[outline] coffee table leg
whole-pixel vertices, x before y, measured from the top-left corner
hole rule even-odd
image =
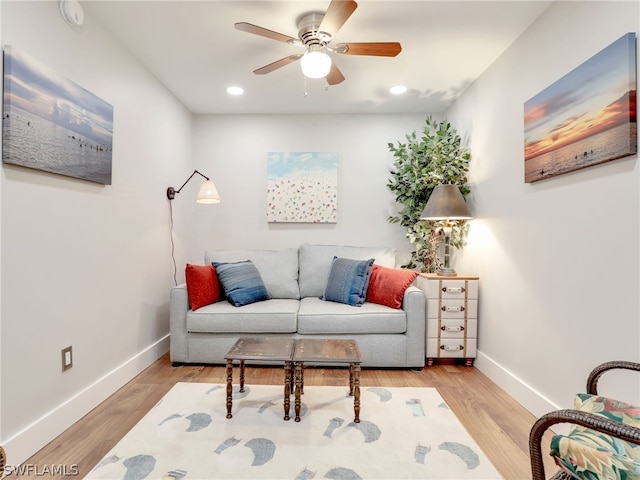
[[[302,388],[302,375],[303,367],[302,362],[296,362],[294,367],[295,371],[295,421],[299,423],[300,419],[301,399],[300,399]]]
[[[360,417],[359,419],[360,411],[360,381],[359,377],[360,373],[360,363],[355,363],[357,364],[353,364],[353,372],[354,408],[354,415],[355,413],[354,423],[360,423]]]
[[[226,372],[227,374],[226,397],[226,402],[227,412],[226,419],[232,418],[232,412],[231,414],[232,406],[232,392],[233,370],[233,364],[232,360],[227,360]]]
[[[290,406],[291,384],[291,378],[292,368],[291,361],[285,361],[285,365],[284,392],[284,420],[287,421],[290,419],[289,413],[290,411]]]
[[[244,393],[245,375],[245,361],[241,359],[240,364],[240,387],[239,392]]]
[[[349,367],[349,396],[353,396],[354,394],[354,364],[350,362]]]

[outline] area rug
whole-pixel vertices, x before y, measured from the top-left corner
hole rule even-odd
[[[85,478],[92,479],[274,479],[307,480],[315,478],[346,479],[502,479],[497,472],[434,388],[411,388],[361,387],[360,423],[354,423],[353,397],[348,396],[348,387],[306,386],[302,397],[301,422],[294,422],[294,399],[291,395],[291,420],[283,421],[283,386],[247,385],[243,394],[234,384],[232,419],[226,419],[226,386],[221,384],[177,383],[148,413],[95,467]]]

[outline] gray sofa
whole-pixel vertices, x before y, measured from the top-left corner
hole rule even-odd
[[[320,338],[353,338],[358,342],[364,367],[392,367],[417,368],[425,366],[425,299],[423,291],[412,285],[405,291],[401,309],[395,309],[381,304],[366,302],[359,307],[328,301],[321,299],[330,274],[333,256],[358,260],[374,258],[377,265],[395,268],[395,249],[303,244],[297,249],[269,250],[218,250],[205,252],[205,263],[251,260],[258,270],[271,299],[237,307],[224,300],[191,311],[189,305],[186,284],[173,287],[170,293],[170,352],[172,364],[224,364],[226,353],[240,336],[280,336],[298,338],[309,336]]]

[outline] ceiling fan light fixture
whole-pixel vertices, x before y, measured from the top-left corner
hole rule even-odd
[[[325,52],[314,50],[310,50],[303,55],[300,61],[301,69],[304,75],[309,78],[316,79],[326,77],[331,68],[331,58]]]

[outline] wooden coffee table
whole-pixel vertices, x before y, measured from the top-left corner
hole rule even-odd
[[[292,358],[295,342],[293,338],[280,338],[240,337],[225,356],[227,377],[226,394],[227,419],[232,418],[232,404],[233,360],[240,361],[240,374],[239,378],[240,392],[244,392],[245,370],[245,360],[262,361],[283,361],[285,369],[284,388],[284,420],[289,420],[290,400],[292,385]]]
[[[325,363],[349,363],[349,395],[354,397],[354,423],[360,423],[360,382],[359,377],[361,366],[361,358],[357,342],[351,339],[340,340],[336,339],[297,339],[292,359],[295,372],[295,421],[300,422],[301,395],[304,387],[304,362]]]

